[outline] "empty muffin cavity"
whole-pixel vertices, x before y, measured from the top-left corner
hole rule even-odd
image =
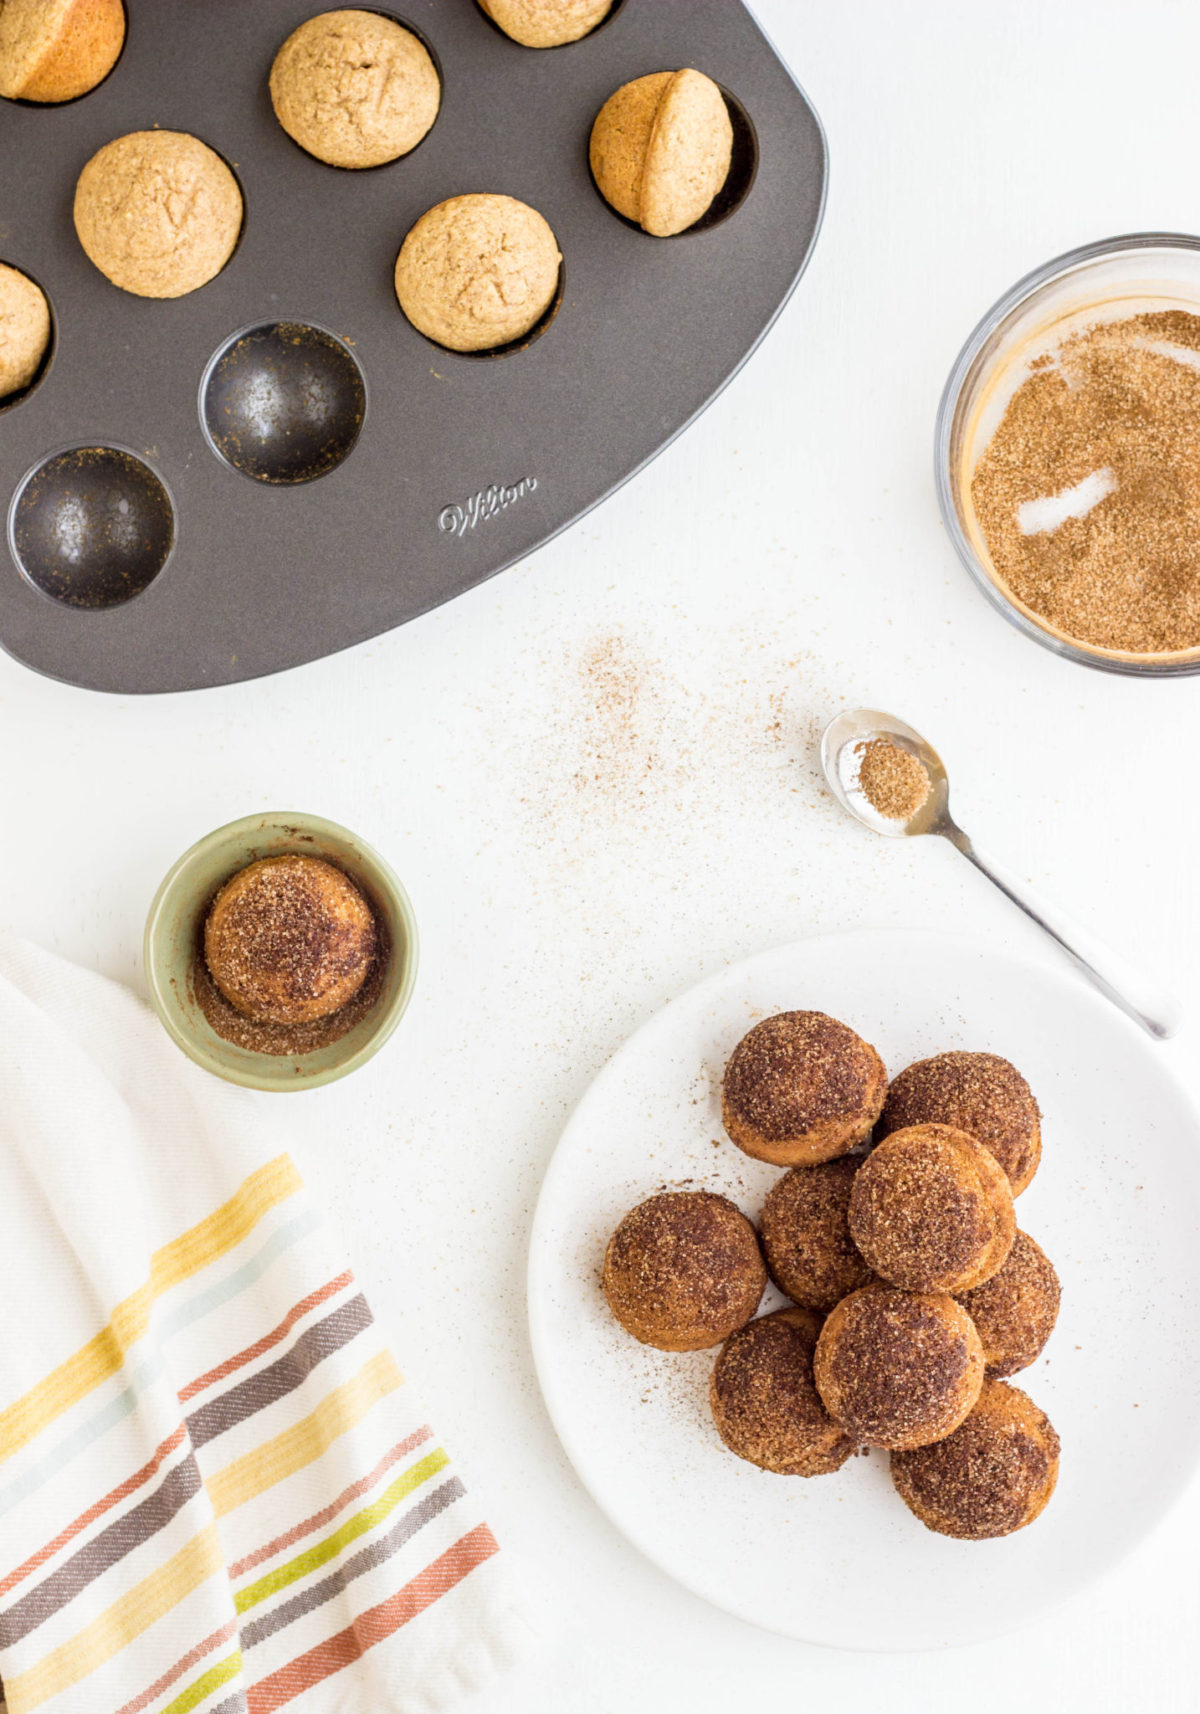
[[[234,334],[218,348],[205,370],[200,389],[200,420],[210,447],[224,463],[254,480],[275,485],[305,484],[331,472],[349,456],[359,437],[366,414],[366,386],[362,370],[347,344],[332,332],[309,322],[277,321],[254,325]]]
[[[737,97],[721,84],[717,83],[729,120],[732,132],[732,144],[729,169],[723,183],[704,212],[683,230],[669,235],[682,238],[699,235],[721,225],[739,210],[750,194],[757,176],[759,161],[759,148],[757,132],[749,112]],[[593,185],[609,213],[622,224],[644,236],[650,236],[639,221],[623,213],[608,199],[596,175],[588,146],[588,171]]]
[[[20,482],[9,512],[9,545],[16,563],[28,581],[42,593],[67,606],[95,610],[121,605],[142,594],[163,570],[175,541],[175,511],[164,483],[141,458],[117,446],[76,446],[47,456]]]
[[[45,378],[53,360],[57,339],[56,324],[52,305],[44,287],[25,270],[0,258],[0,413],[28,399]]]

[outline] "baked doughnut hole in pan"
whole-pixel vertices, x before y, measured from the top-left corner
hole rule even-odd
[[[517,339],[500,346],[471,351],[457,350],[432,339],[414,327],[414,331],[438,352],[454,358],[485,362],[515,355],[527,349],[542,337],[556,317],[562,304],[565,288],[565,262],[560,264],[557,284],[553,298],[542,315],[532,328]]]
[[[25,578],[47,596],[67,606],[95,610],[123,605],[141,594],[163,570],[175,542],[175,511],[164,483],[143,460],[123,448],[101,445],[72,447],[46,456],[21,482],[10,506],[8,535],[11,552]]]
[[[174,548],[154,591],[107,614],[89,615],[43,599],[0,549],[0,646],[29,668],[76,685],[119,694],[152,694],[245,681],[333,653],[416,617],[514,564],[616,489],[682,429],[745,361],[792,292],[813,247],[824,207],[826,151],[819,118],[739,0],[629,3],[571,52],[524,49],[482,22],[474,0],[369,0],[366,7],[416,32],[443,70],[443,108],[424,144],[387,168],[325,169],[275,121],[268,73],[287,34],[323,8],[279,0],[221,8],[225,29],[195,0],[138,0],[118,73],[93,102],[59,112],[0,100],[0,157],[28,167],[6,179],[0,256],[30,268],[52,293],[60,334],[47,385],[0,417],[0,524],[29,469],[54,449],[123,445],[163,476],[176,509]],[[605,94],[650,67],[698,65],[751,109],[763,166],[736,223],[662,256],[601,218],[578,153]],[[515,362],[469,365],[410,332],[384,271],[421,211],[496,181],[549,219],[566,259],[568,295],[549,335]],[[64,200],[93,150],[158,118],[213,147],[242,181],[244,236],[225,269],[189,298],[153,302],[89,276]],[[286,320],[319,324],[346,342],[364,374],[368,417],[349,458],[324,481],[275,484],[241,474],[203,442],[201,376],[235,333]],[[543,316],[560,280],[544,262],[529,318]],[[662,363],[689,329],[704,328],[684,365]],[[497,336],[525,350],[533,330],[507,322]],[[491,143],[504,137],[520,141],[504,162],[488,164]],[[346,561],[336,603],[326,600],[329,564]],[[488,494],[512,488],[530,499],[489,510]],[[403,482],[398,482],[396,426],[402,435]]]
[[[438,125],[445,99],[446,81],[441,59],[427,34],[407,17],[398,12],[378,6],[360,6],[351,9],[369,13],[395,25],[415,39],[428,56],[438,79],[438,109],[424,134],[410,147],[388,159],[371,164],[340,164],[324,158],[293,136],[276,114],[276,121],[292,145],[308,160],[337,174],[349,173],[356,177],[383,172],[411,159],[425,143]],[[339,8],[320,6],[311,12],[305,22],[313,22],[327,12]],[[291,37],[284,37],[276,50],[276,59],[284,43]]]
[[[250,326],[233,335],[213,354],[200,384],[200,418],[207,441],[222,462],[255,481],[277,485],[305,484],[329,473],[347,458],[359,438],[366,412],[366,388],[362,370],[346,343],[328,330],[309,322],[275,321]]]
[[[57,344],[57,321],[53,302],[40,280],[23,267],[0,253],[0,269],[9,268],[22,275],[38,289],[44,299],[49,316],[49,338],[37,368],[32,377],[23,387],[8,393],[0,392],[0,416],[29,399],[47,376],[54,360]]]
[[[517,41],[491,17],[479,0],[475,0],[475,8],[479,15],[499,37],[512,46],[526,52],[546,53],[579,46],[590,41],[613,22],[626,4],[626,0],[614,0],[606,14],[584,35],[573,40],[548,46],[530,47],[526,44]]]
[[[106,84],[114,75],[123,60],[129,40],[129,12],[127,0],[121,0],[120,8],[123,19],[123,28],[120,43],[114,58],[103,73],[77,93],[36,99],[23,96],[0,96],[0,101],[6,101],[11,105],[43,111],[59,111],[87,99]],[[95,49],[94,29],[98,8],[92,7],[92,16],[84,26],[83,35],[94,37],[90,43],[75,37],[75,47],[83,49],[86,59],[90,61]],[[68,59],[73,62],[72,71],[77,71],[81,65],[77,54],[68,54]],[[58,63],[61,72],[62,64],[61,58]]]
[[[757,131],[748,111],[736,96],[718,82],[717,86],[726,105],[733,132],[731,163],[725,182],[704,214],[690,226],[672,237],[685,238],[706,232],[722,224],[739,210],[750,194],[757,176],[759,161],[759,147]],[[591,170],[590,131],[584,143],[589,178],[606,211],[621,224],[643,236],[650,236],[639,223],[619,213],[603,194]]]

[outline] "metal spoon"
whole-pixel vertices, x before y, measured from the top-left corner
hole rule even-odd
[[[893,837],[932,834],[944,836],[1026,914],[1055,940],[1102,993],[1158,1040],[1169,1038],[1180,1029],[1184,1017],[1178,1000],[1097,940],[992,858],[984,856],[949,815],[947,771],[935,750],[909,725],[885,712],[861,709],[838,716],[828,725],[821,740],[821,759],[826,778],[840,805],[872,831]],[[858,746],[874,737],[889,738],[923,762],[931,787],[925,800],[907,821],[887,818],[875,810],[857,784],[860,761]]]

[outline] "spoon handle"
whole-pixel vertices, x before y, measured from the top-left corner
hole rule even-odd
[[[944,829],[956,848],[1066,951],[1088,978],[1106,997],[1158,1040],[1176,1035],[1183,1022],[1183,1011],[1177,999],[1035,891],[1004,866],[979,851],[961,828]]]

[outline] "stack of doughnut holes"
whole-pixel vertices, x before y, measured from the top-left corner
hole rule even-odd
[[[637,1340],[668,1352],[720,1347],[708,1389],[716,1431],[731,1452],[769,1472],[810,1477],[836,1472],[857,1449],[887,1449],[894,1487],[914,1515],[932,1531],[964,1541],[1006,1536],[1036,1520],[1058,1480],[1059,1440],[1045,1413],[1008,1378],[1038,1359],[1055,1325],[1061,1293],[1056,1271],[1035,1240],[1017,1226],[1014,1202],[1030,1185],[1041,1158],[1041,1111],[1017,1067],[993,1053],[952,1051],[913,1063],[889,1084],[879,1053],[847,1025],[818,1011],[789,1011],[765,1018],[738,1042],[724,1073],[721,1116],[729,1138],[749,1156],[788,1169],[767,1194],[757,1230],[730,1199],[710,1191],[666,1190],[637,1205],[620,1223],[607,1245],[601,1284],[613,1315]],[[792,1304],[755,1318],[769,1277]]]

